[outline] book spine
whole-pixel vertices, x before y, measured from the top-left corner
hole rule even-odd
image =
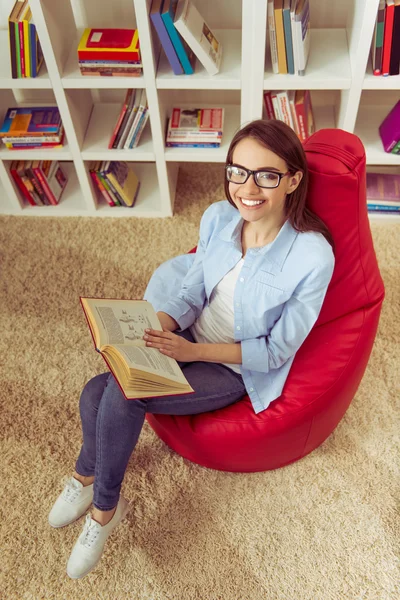
[[[115,126],[108,144],[108,149],[112,149],[122,123],[125,113],[127,109],[127,105],[125,101],[122,109],[119,114]]]
[[[390,151],[390,153],[394,154],[398,154],[400,151],[400,139]]]
[[[166,28],[163,20],[159,11],[160,9],[160,4],[157,11],[151,11],[150,16],[159,39],[170,65],[175,75],[180,75],[184,73],[184,70],[180,62],[174,46],[171,41]]]
[[[288,92],[289,99],[289,103],[290,111],[293,123],[293,128],[298,136],[300,131],[295,107],[295,91],[293,90]]]
[[[19,34],[19,29],[18,22],[14,22],[15,37],[16,45],[16,50],[17,66],[18,78],[22,78],[21,65],[20,43]]]
[[[400,72],[400,32],[400,4],[396,2],[394,10],[394,15],[393,30],[391,50],[389,66],[389,76],[398,75]]]
[[[296,37],[298,53],[298,76],[305,76],[305,70],[308,58],[310,43],[310,13],[309,0],[305,0],[304,3],[303,8],[300,13],[296,17],[296,24],[297,26]]]
[[[384,31],[385,9],[384,2],[379,5],[376,24],[376,28],[375,51],[373,57],[373,75],[377,76],[382,74],[382,57],[383,45]]]
[[[277,92],[271,92],[271,99],[273,107],[275,118],[279,120],[283,120],[283,116],[280,111],[280,104],[278,99]]]
[[[283,20],[283,16],[282,1],[280,1],[277,6],[274,6],[275,25],[277,42],[278,62],[278,69],[280,74],[288,74],[287,63],[285,45],[284,31]]]
[[[24,43],[23,28],[23,24],[22,22],[18,22],[18,31],[19,39],[20,53],[21,75],[22,78],[26,77],[25,70],[25,58]]]
[[[115,187],[113,186],[112,182],[107,179],[105,170],[103,170],[99,173],[101,173],[103,183],[106,185],[106,181],[110,191],[113,193],[112,197],[114,201],[116,206],[126,206],[126,204],[123,199],[119,194]]]
[[[9,38],[10,52],[11,62],[12,78],[18,78],[17,59],[16,45],[15,32],[15,23],[9,20],[8,24],[9,30]]]
[[[40,198],[42,205],[49,205],[51,204],[50,200],[44,190],[39,179],[37,177],[31,165],[30,167],[26,169],[26,174],[29,178],[37,194]]]
[[[220,144],[216,143],[199,143],[179,142],[166,142],[166,146],[168,147],[175,148],[220,148]]]
[[[287,61],[287,68],[289,74],[294,74],[293,44],[292,41],[291,27],[290,8],[284,8],[283,11],[284,37],[285,35],[285,46]]]
[[[43,206],[44,204],[34,187],[29,177],[25,174],[26,175],[21,176],[21,178],[27,188],[34,199],[35,203],[35,205],[39,206]]]
[[[274,4],[273,0],[269,0],[267,10],[267,18],[269,37],[270,42],[271,60],[273,73],[279,74],[278,61],[278,56],[276,34],[275,22],[274,9]]]
[[[108,204],[113,207],[115,204],[111,197],[107,192],[97,173],[94,170],[89,172],[97,188],[105,199]]]
[[[143,113],[144,109],[143,105],[139,105],[136,110],[135,112],[135,116],[124,146],[125,149],[130,149],[134,139],[141,117]]]
[[[173,19],[174,15],[171,3],[170,6],[170,12],[163,12],[161,16],[166,28],[172,43],[178,56],[180,62],[184,70],[185,74],[193,74],[194,72],[193,65],[194,61],[194,57],[192,53],[188,53],[181,39],[180,35],[174,25]]]
[[[376,211],[391,212],[400,212],[400,206],[385,205],[379,204],[375,204],[368,202],[367,203],[368,210]]]
[[[383,45],[382,68],[382,76],[389,76],[390,60],[391,49],[392,41],[393,30],[394,16],[394,3],[388,4],[387,2],[385,14],[384,35]],[[392,2],[394,1],[390,0]]]
[[[29,32],[29,21],[25,19],[22,22],[24,42],[24,53],[25,75],[27,77],[31,77],[30,61],[31,59],[30,55]]]
[[[37,167],[33,168],[33,171],[36,176],[40,182],[41,185],[49,201],[52,205],[56,205],[58,204],[58,200],[57,199],[50,188],[47,183],[47,180],[44,174],[40,165]]]
[[[94,60],[117,61],[121,62],[130,61],[134,61],[141,62],[140,51],[126,51],[107,49],[102,50],[78,50],[78,58],[81,62],[82,60],[87,61]]]
[[[120,141],[123,134],[128,119],[131,106],[131,102],[133,94],[133,90],[129,90],[127,95],[121,112],[122,118],[117,134],[113,142],[112,148],[116,150],[119,146]]]
[[[278,99],[281,113],[283,118],[282,120],[293,129],[293,121],[291,115],[288,95],[287,91],[282,91],[277,94]]]
[[[129,198],[126,194],[123,189],[120,185],[113,171],[113,166],[111,166],[111,170],[110,170],[106,173],[106,177],[112,184],[125,203],[127,204],[131,203]]]
[[[303,142],[307,140],[307,125],[306,127],[307,118],[305,110],[304,95],[298,100],[296,99],[295,107],[296,111],[297,118],[299,126],[299,136],[301,141]]]
[[[141,136],[145,126],[149,117],[149,113],[147,108],[143,113],[142,116],[141,121],[138,126],[137,131],[131,143],[131,148],[136,148],[138,145]]]
[[[37,75],[37,53],[36,48],[37,42],[36,38],[37,38],[36,28],[34,24],[30,23],[29,25],[30,33],[30,37],[31,59],[31,74],[34,79]]]
[[[17,186],[30,205],[35,206],[36,206],[36,204],[33,198],[26,187],[19,174],[17,170],[16,166],[13,161],[11,165],[10,172]]]

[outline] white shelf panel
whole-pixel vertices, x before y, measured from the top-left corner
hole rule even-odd
[[[155,163],[144,164],[140,163],[134,165],[134,169],[141,183],[138,197],[135,204],[132,208],[126,207],[110,207],[102,197],[100,197],[98,206],[96,211],[96,215],[101,216],[126,217],[131,216],[145,218],[151,218],[163,216],[162,211],[161,197]]]
[[[196,58],[195,71],[192,75],[174,75],[167,58],[163,50],[161,52],[156,80],[157,89],[241,89],[241,30],[229,30],[217,29],[215,32],[216,38],[221,41],[223,52],[220,71],[217,75],[210,76],[202,65]]]
[[[0,30],[0,89],[50,89],[52,86],[47,71],[45,63],[44,62],[41,68],[38,77],[34,78],[23,78],[13,79],[11,73],[11,63],[9,45],[8,31],[4,30]]]
[[[32,206],[28,204],[24,205],[21,214],[28,216],[86,216],[90,214],[86,207],[79,183],[73,163],[62,163],[62,167],[68,176],[68,182],[58,205],[56,206]]]
[[[364,80],[363,85],[363,89],[367,91],[367,89],[384,91],[387,90],[400,90],[400,75],[392,76],[374,76],[372,70],[372,64],[371,57],[369,57],[367,69]]]
[[[63,147],[58,149],[43,149],[21,150],[8,150],[1,141],[0,149],[0,159],[9,160],[60,160],[64,161],[68,160],[72,160],[72,155],[66,140]]]
[[[148,121],[142,134],[137,148],[130,150],[126,150],[108,149],[108,143],[117,121],[121,108],[121,104],[107,103],[98,103],[94,105],[84,141],[82,151],[82,158],[85,160],[119,160],[142,161],[154,161],[155,157],[150,125]]]
[[[0,214],[21,214],[21,209],[13,202],[11,200],[3,185],[0,179]],[[10,177],[12,180],[11,176]]]
[[[398,214],[386,214],[380,213],[376,214],[368,212],[368,216],[371,222],[375,221],[376,222],[388,224],[400,224],[400,215]]]
[[[221,148],[165,148],[165,157],[166,161],[192,162],[225,162],[230,142],[240,125],[240,107],[233,105],[222,105],[221,107],[225,109],[223,135]],[[207,105],[201,105],[207,108]],[[180,106],[185,108],[185,105]],[[168,114],[170,117],[171,111]]]
[[[400,155],[393,154],[384,152],[382,142],[380,138],[378,129],[380,124],[391,109],[391,106],[373,105],[363,105],[359,109],[354,133],[361,139],[365,147],[367,164],[372,165],[400,165]]]
[[[105,88],[120,88],[124,89],[133,88],[144,88],[145,84],[143,75],[136,77],[104,77],[98,76],[92,77],[82,75],[79,68],[77,49],[80,41],[80,35],[72,45],[63,73],[61,75],[62,87],[74,89],[81,88],[87,89],[92,88],[96,89]]]
[[[311,37],[310,52],[305,76],[277,74],[272,72],[270,49],[266,53],[266,69],[264,77],[264,89],[280,89],[284,90],[291,89],[350,89],[352,77],[348,49],[346,31],[342,29],[311,29]]]

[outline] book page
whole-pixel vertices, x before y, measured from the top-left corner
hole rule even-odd
[[[177,383],[188,383],[175,359],[164,355],[156,348],[128,346],[124,345],[114,346],[125,359],[129,368],[142,370],[142,371],[166,377],[170,380]]]
[[[100,349],[106,345],[117,345],[124,344],[128,346],[139,346],[146,347],[143,338],[145,328],[150,328],[163,330],[153,306],[148,301],[138,300],[103,299],[91,298],[82,298],[82,304],[86,307],[88,318],[95,321],[98,331],[99,337],[98,344]]]

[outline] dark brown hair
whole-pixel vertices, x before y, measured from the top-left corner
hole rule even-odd
[[[246,125],[235,134],[230,144],[226,160],[226,166],[233,163],[233,153],[236,146],[240,141],[246,138],[252,138],[277,155],[285,161],[291,174],[301,171],[303,176],[297,188],[291,193],[286,196],[285,207],[286,216],[293,228],[299,232],[315,231],[322,234],[334,249],[333,237],[324,222],[312,211],[306,205],[308,186],[308,166],[305,152],[301,143],[295,132],[281,120],[264,120],[260,119],[252,121]],[[229,183],[225,178],[225,194],[230,204],[237,208],[229,193]]]

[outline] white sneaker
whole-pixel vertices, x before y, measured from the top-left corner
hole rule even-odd
[[[92,504],[93,496],[93,484],[84,487],[82,483],[77,480],[72,476],[66,483],[64,489],[54,504],[49,514],[48,520],[50,525],[55,528],[63,527],[75,521],[83,515]]]
[[[113,530],[126,515],[129,510],[129,504],[121,495],[115,512],[109,523],[103,526],[91,518],[91,514],[87,514],[84,528],[73,548],[67,566],[67,573],[70,578],[75,579],[81,578],[88,574],[99,562],[103,551],[106,540]]]

